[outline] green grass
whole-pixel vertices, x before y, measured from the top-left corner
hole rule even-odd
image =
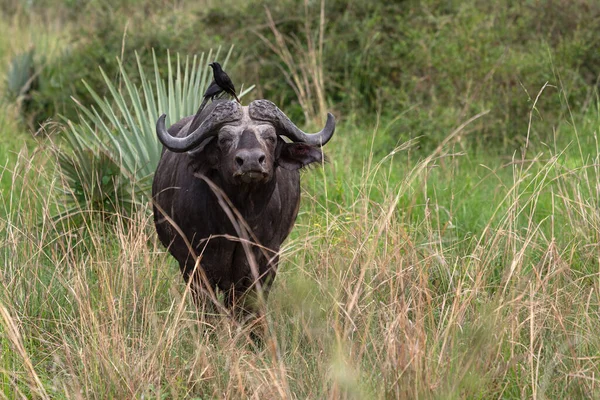
[[[525,397],[575,398],[599,396],[593,375],[598,371],[597,312],[600,300],[597,288],[598,195],[595,190],[597,154],[593,142],[581,141],[555,158],[552,151],[525,157],[525,163],[457,153],[452,143],[428,157],[417,157],[409,147],[384,160],[366,161],[358,150],[372,139],[364,135],[362,144],[352,126],[341,124],[329,152],[331,163],[305,173],[302,209],[295,230],[282,251],[282,265],[267,307],[268,330],[263,348],[252,346],[247,330],[224,317],[197,316],[174,263],[157,242],[147,209],[123,225],[90,224],[78,229],[56,225],[50,218],[53,188],[37,186],[37,179],[25,179],[21,202],[42,203],[41,212],[30,206],[5,217],[2,241],[2,348],[0,369],[5,397],[17,395],[67,398],[83,392],[84,397],[147,397],[238,398],[251,396],[313,398],[336,397],[378,398],[391,397],[454,398]],[[600,122],[597,111],[590,110],[587,123],[578,126],[581,137],[592,137],[590,130]],[[43,176],[46,172],[33,159],[23,176]],[[578,145],[593,158],[576,159]]]
[[[0,216],[4,216],[10,212],[10,204],[18,202],[18,190],[14,189],[21,187],[20,164],[27,163],[27,156],[33,152],[35,148],[35,142],[32,137],[21,131],[22,128],[17,124],[11,115],[11,108],[0,102],[0,137],[2,141],[0,148]]]
[[[594,43],[584,23],[594,19],[595,8],[570,7],[561,14],[562,1],[539,8],[520,7],[522,18],[513,19],[519,6],[486,6],[480,2],[431,2],[407,5],[401,15],[395,5],[327,2],[328,36],[338,48],[324,58],[328,99],[340,120],[333,140],[325,148],[329,162],[304,172],[301,210],[294,230],[282,249],[280,269],[266,308],[264,343],[256,346],[249,338],[251,327],[240,325],[226,317],[196,313],[176,264],[157,240],[148,205],[131,215],[108,220],[92,215],[77,226],[52,218],[66,199],[57,194],[62,180],[55,170],[55,155],[49,150],[58,137],[33,139],[14,104],[0,103],[0,398],[445,398],[599,398],[600,298],[598,247],[600,240],[600,146],[596,140],[600,119],[600,102],[584,71],[595,63],[589,49]],[[19,47],[26,48],[29,42],[52,43],[50,49],[62,48],[59,32],[77,32],[77,6],[59,1],[47,27],[35,9],[20,9],[16,18],[0,18],[0,32],[16,37]],[[257,92],[271,98],[292,115],[303,114],[265,52]],[[238,9],[199,11],[198,24],[231,20],[258,7],[255,2]],[[195,5],[156,3],[162,14],[143,16],[150,20],[178,19]],[[107,4],[137,22],[141,11],[127,0]],[[0,39],[1,74],[16,50],[7,40]],[[282,20],[277,27],[283,35],[293,34],[297,20]],[[557,23],[551,27],[532,24],[538,12]],[[232,67],[247,79],[253,61]],[[174,28],[163,25],[177,43],[187,42]],[[386,59],[388,40],[395,40],[394,58]],[[372,73],[389,74],[391,81],[386,87]],[[214,35],[225,35],[231,25],[221,22]],[[239,53],[250,60],[256,47],[247,47]],[[381,28],[391,29],[390,39],[376,36]],[[469,124],[464,123],[484,109],[492,110]],[[34,21],[39,26],[29,34],[18,36]],[[369,35],[359,38],[355,26],[363,27]],[[389,72],[404,61],[401,75]],[[360,14],[366,24],[352,24]],[[301,37],[296,52],[305,52]],[[364,51],[360,58],[352,58],[358,48]],[[275,19],[283,12],[273,5]],[[177,7],[172,16],[163,9]]]

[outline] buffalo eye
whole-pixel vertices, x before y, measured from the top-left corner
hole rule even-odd
[[[269,143],[274,144],[276,140],[276,138],[272,136],[268,136],[264,139]]]
[[[219,138],[218,142],[220,146],[225,146],[229,145],[232,141],[232,139],[227,137],[222,137],[220,138]]]

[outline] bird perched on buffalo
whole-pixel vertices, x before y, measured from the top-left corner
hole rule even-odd
[[[214,98],[219,96],[224,90],[213,80],[205,92],[203,96],[203,100],[197,111],[195,116],[189,129],[195,130],[199,125],[199,117],[202,111],[205,107],[209,100],[214,100]]]
[[[223,90],[213,79],[210,84],[203,96],[204,98],[204,102],[208,101],[208,99],[213,100],[223,92]]]
[[[237,96],[234,85],[229,77],[218,62],[214,62],[209,64],[213,70],[213,79],[203,96],[203,100],[196,113],[190,127],[192,131],[199,127],[199,117],[209,100],[213,101],[218,96],[225,91],[227,93],[231,95],[240,103],[240,101]]]
[[[233,83],[228,75],[223,70],[221,66],[218,62],[214,62],[209,64],[213,70],[213,74],[214,82],[224,91],[235,98],[238,103],[240,103],[240,101],[236,94],[235,88]]]

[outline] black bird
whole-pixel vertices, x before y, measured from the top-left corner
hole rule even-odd
[[[214,100],[214,98],[219,96],[223,91],[223,89],[213,80],[205,92],[203,96],[203,101],[199,108],[198,114],[202,109],[203,109],[208,101],[209,100]]]
[[[199,125],[199,116],[209,100],[214,100],[214,98],[219,96],[224,90],[213,80],[205,92],[203,96],[203,100],[196,113],[192,122],[190,126],[190,131],[193,132]]]
[[[214,100],[214,98],[220,95],[223,91],[223,90],[213,79],[210,84],[203,96],[206,100],[211,99],[209,100]]]
[[[240,101],[236,94],[234,85],[229,77],[223,70],[221,66],[218,62],[214,62],[209,64],[213,69],[213,74],[214,80],[219,87],[227,93],[235,98],[238,103],[240,103]]]

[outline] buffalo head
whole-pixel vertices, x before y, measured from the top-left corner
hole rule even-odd
[[[288,170],[295,170],[313,162],[322,161],[322,154],[319,148],[330,140],[335,130],[335,120],[332,114],[328,114],[326,125],[319,133],[307,134],[300,129],[278,108],[269,100],[255,100],[248,106],[242,106],[238,103],[230,101],[217,101],[205,108],[199,118],[200,125],[192,131],[193,121],[182,128],[178,137],[171,136],[165,127],[165,114],[158,119],[157,126],[158,138],[168,150],[178,153],[188,152],[191,156],[203,154],[200,158],[203,165],[219,171],[222,179],[231,185],[268,183],[273,179],[275,169],[279,166]],[[291,141],[284,141],[283,136]]]

